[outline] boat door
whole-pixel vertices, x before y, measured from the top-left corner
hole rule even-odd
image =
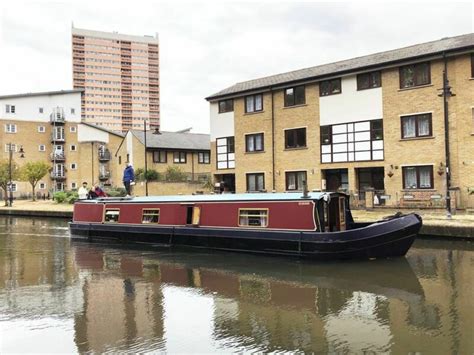
[[[338,209],[339,230],[341,231],[345,231],[346,229],[346,216],[345,212],[346,208],[346,198],[342,196],[339,196],[338,199],[339,211]]]
[[[191,225],[198,226],[200,223],[200,221],[201,207],[192,205],[187,205],[189,206],[186,206],[187,213],[186,218],[186,223],[187,225]]]

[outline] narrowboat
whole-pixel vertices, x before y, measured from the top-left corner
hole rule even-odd
[[[355,223],[349,207],[348,195],[337,192],[306,192],[302,194],[288,193],[227,194],[218,195],[166,196],[120,198],[106,198],[79,201],[74,204],[73,220],[70,224],[71,237],[87,237],[89,240],[116,239],[127,242],[149,243],[159,246],[182,246],[233,251],[293,256],[316,259],[363,259],[397,257],[405,255],[416,237],[422,225],[421,217],[416,214],[398,214],[373,223]]]

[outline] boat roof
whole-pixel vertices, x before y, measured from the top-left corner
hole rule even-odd
[[[159,202],[177,202],[181,203],[188,202],[200,202],[251,201],[284,201],[307,200],[314,200],[327,199],[331,195],[344,195],[343,193],[329,192],[309,192],[307,197],[303,197],[302,193],[300,192],[296,193],[259,193],[237,194],[219,194],[197,195],[180,195],[137,197],[112,197],[100,198],[93,200],[80,201],[93,203],[102,202],[109,202],[124,201],[136,203]]]

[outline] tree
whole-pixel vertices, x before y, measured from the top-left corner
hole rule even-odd
[[[32,195],[33,201],[36,201],[35,189],[38,182],[49,172],[50,166],[46,163],[42,161],[35,162],[29,162],[24,165],[21,169],[21,179],[30,183],[32,187]]]
[[[10,181],[9,170],[9,161],[7,160],[4,160],[0,161],[0,187],[4,192],[4,196],[5,206],[8,206],[8,185]],[[16,180],[19,176],[19,171],[18,167],[15,162],[12,161],[12,180]]]

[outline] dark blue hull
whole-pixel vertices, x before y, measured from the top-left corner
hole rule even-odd
[[[168,247],[175,246],[185,246],[221,250],[294,256],[321,260],[338,259],[362,259],[396,257],[405,255],[415,239],[421,227],[421,218],[415,214],[410,214],[378,222],[359,228],[354,224],[353,228],[345,231],[325,233],[313,232],[280,231],[194,227],[189,226],[177,227],[117,224],[75,223],[70,223],[71,237],[85,237],[92,240],[114,239],[129,243],[133,242],[146,243]]]

